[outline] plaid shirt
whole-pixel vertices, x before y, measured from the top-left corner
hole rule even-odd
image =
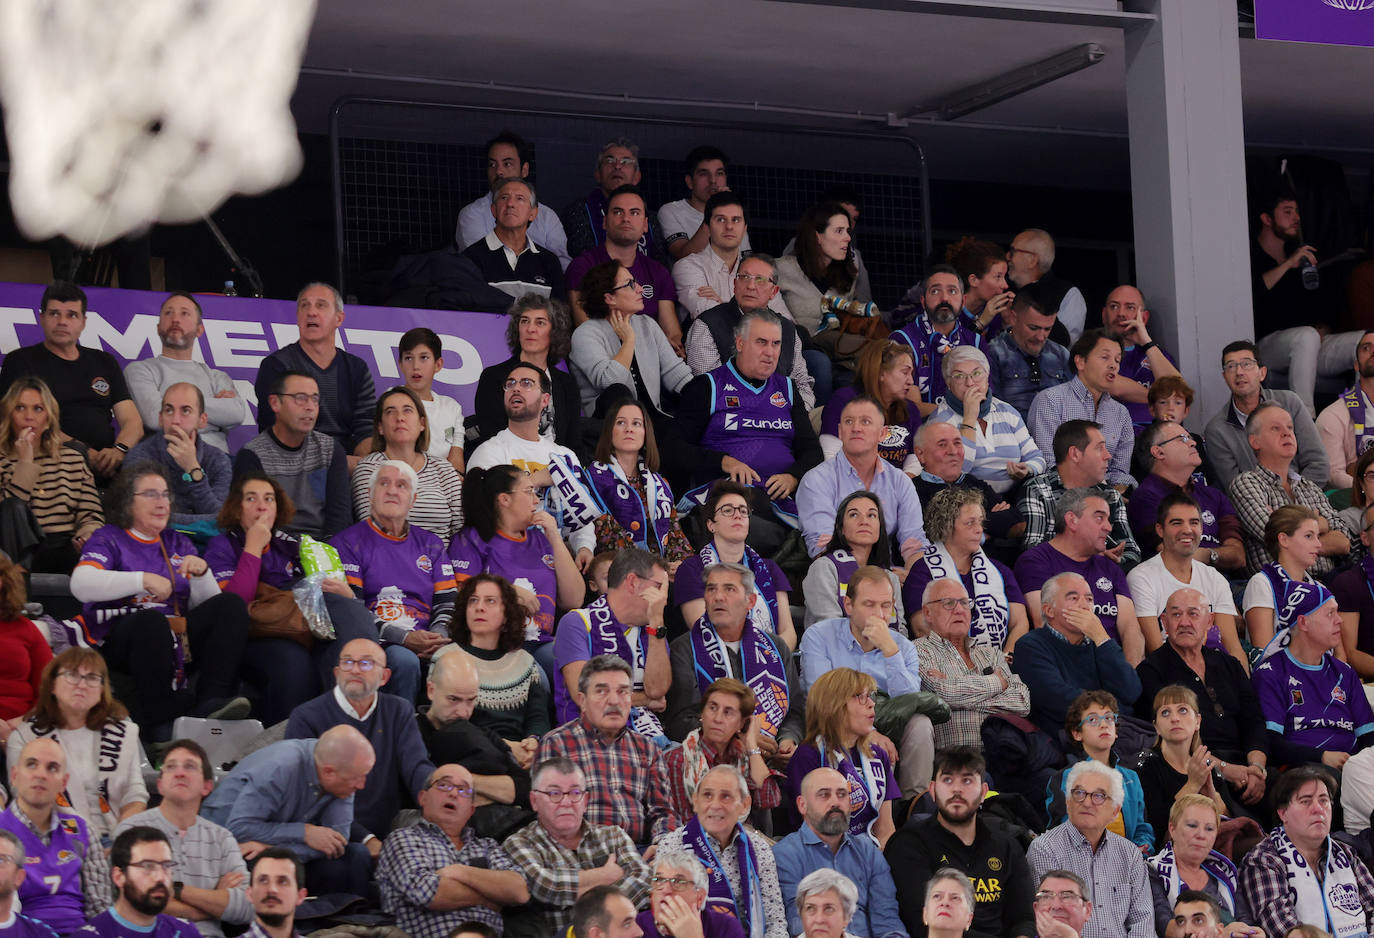
[[[732,742],[730,753],[716,753],[705,742],[701,741],[701,749],[708,766],[712,768],[723,764],[738,767],[746,780],[752,804],[751,809],[772,809],[782,805],[782,792],[779,779],[783,778],[783,773],[772,769],[761,787],[756,784],[750,772],[750,759],[744,755],[742,742],[737,739]],[[680,818],[690,818],[694,813],[693,800],[686,787],[685,770],[685,749],[678,745],[664,754],[671,785],[671,799],[673,807]]]
[[[1112,455],[1106,479],[1113,484],[1136,484],[1129,471],[1135,441],[1134,426],[1129,411],[1122,403],[1105,394],[1096,403],[1080,378],[1076,377],[1071,381],[1039,392],[1032,401],[1027,425],[1041,452],[1051,459],[1053,452],[1053,437],[1058,427],[1069,420],[1080,419],[1092,421],[1098,424]]]
[[[584,770],[590,791],[586,813],[587,822],[596,825],[614,825],[623,829],[637,845],[655,841],[681,824],[669,800],[670,785],[666,765],[660,751],[647,737],[627,729],[614,738],[608,738],[580,718],[565,724],[542,737],[534,764],[556,756],[567,756]]]
[[[1055,535],[1054,516],[1058,498],[1067,491],[1056,467],[1027,479],[1017,506],[1026,521],[1024,544],[1026,549],[1051,539]],[[1099,492],[1107,503],[1112,521],[1111,546],[1124,541],[1127,545],[1120,562],[1123,569],[1128,571],[1141,562],[1141,553],[1130,526],[1125,502],[1120,493],[1106,481],[1091,487]]]
[[[571,922],[572,908],[578,896],[580,871],[602,867],[613,853],[626,875],[616,885],[638,907],[642,906],[649,895],[652,873],[626,833],[618,827],[583,824],[581,840],[574,851],[559,844],[539,822],[535,821],[508,837],[503,844],[506,854],[526,878],[533,902],[544,905],[542,935],[562,933]]]
[[[1033,840],[1026,854],[1036,883],[1051,869],[1063,869],[1076,873],[1087,883],[1093,908],[1091,917],[1082,930],[1081,938],[1155,938],[1153,903],[1145,860],[1134,843],[1108,830],[1095,851],[1085,836],[1067,820]]]
[[[1232,480],[1229,492],[1240,521],[1248,568],[1252,574],[1274,559],[1264,545],[1264,528],[1274,508],[1289,504],[1296,504],[1306,507],[1327,521],[1331,529],[1345,535],[1354,546],[1360,540],[1328,501],[1322,487],[1295,472],[1290,465],[1289,480],[1293,495],[1290,500],[1277,473],[1260,466],[1239,474]],[[1313,579],[1322,578],[1335,569],[1335,560],[1322,555],[1308,572]]]
[[[414,825],[394,832],[386,837],[375,875],[380,891],[384,910],[395,917],[397,926],[413,938],[446,938],[457,925],[469,920],[483,921],[500,933],[504,927],[502,913],[483,904],[443,911],[432,911],[428,907],[438,893],[440,886],[439,869],[454,864],[473,865],[496,871],[520,872],[494,840],[475,836],[465,828],[462,849],[458,848],[440,827],[423,818]]]
[[[951,720],[934,727],[935,748],[942,749],[953,746],[968,746],[982,750],[981,727],[985,717],[991,709],[1007,710],[1025,717],[1029,711],[1029,690],[1020,677],[1012,672],[1002,650],[978,643],[967,649],[974,665],[969,667],[954,644],[932,631],[914,643],[920,657],[923,689],[934,692],[951,707]],[[1004,690],[998,674],[1008,682]],[[987,668],[994,669],[994,673],[984,673]]]
[[[1275,849],[1272,832],[1246,855],[1240,871],[1239,889],[1256,918],[1255,924],[1264,929],[1267,936],[1280,936],[1301,923],[1296,914],[1288,868]],[[1327,845],[1344,853],[1352,862],[1361,905],[1364,910],[1368,927],[1374,928],[1371,912],[1374,908],[1374,876],[1348,846],[1328,838]],[[1319,883],[1324,882],[1326,853],[1324,848],[1322,863],[1313,870]],[[1326,923],[1316,922],[1317,927],[1325,927]]]

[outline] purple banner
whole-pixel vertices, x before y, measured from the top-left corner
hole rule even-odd
[[[379,391],[402,383],[395,351],[402,333],[421,324],[435,331],[441,338],[445,368],[435,377],[434,390],[457,399],[469,415],[478,378],[484,366],[506,360],[510,354],[505,339],[507,317],[495,314],[385,307],[347,306],[339,335],[341,346],[364,360],[371,371]],[[257,401],[252,387],[261,359],[298,338],[295,303],[291,301],[196,295],[204,311],[205,334],[198,340],[194,358],[229,374],[256,417]],[[162,349],[156,333],[160,304],[167,294],[132,290],[87,288],[88,314],[81,344],[110,352],[124,365],[139,359],[156,357]],[[43,341],[36,310],[45,286],[0,282],[0,353]],[[257,432],[246,426],[229,434],[235,449]]]
[[[1256,38],[1300,42],[1358,46],[1374,46],[1374,0],[1254,0]]]

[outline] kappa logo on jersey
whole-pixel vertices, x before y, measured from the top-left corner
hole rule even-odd
[[[1339,702],[1343,704],[1347,702],[1347,696],[1340,684],[1333,687],[1331,695],[1333,701]]]
[[[419,569],[426,573],[431,573],[433,569],[433,564],[427,554],[420,554],[416,560],[416,564]]]
[[[1204,510],[1200,516],[1204,526],[1212,526],[1216,524],[1216,517],[1214,513],[1209,510]]]
[[[1301,682],[1291,675],[1288,679],[1288,683],[1290,687],[1295,686],[1301,687]]]
[[[1113,583],[1110,578],[1103,576],[1096,581],[1096,588],[1101,591],[1106,592],[1113,591]]]
[[[786,397],[780,390],[772,394],[769,401],[776,407],[784,408],[788,406],[788,403]]]
[[[728,431],[734,431],[739,429],[738,423],[739,419],[738,414],[732,413],[728,413],[724,415],[724,429]]]
[[[727,382],[724,386],[723,390],[728,391],[735,391],[738,389],[732,384]]]
[[[106,397],[110,395],[111,386],[108,380],[103,377],[96,377],[92,382],[91,387],[94,392],[102,397]]]
[[[184,560],[183,556],[177,553],[173,553],[169,559],[171,566],[179,572]]]
[[[725,405],[728,407],[740,407],[740,400],[738,396],[733,396],[727,395],[725,398]]]

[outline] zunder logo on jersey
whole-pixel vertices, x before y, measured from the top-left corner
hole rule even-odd
[[[733,431],[738,430],[738,415],[734,413],[728,413],[724,415],[724,429],[728,431]]]

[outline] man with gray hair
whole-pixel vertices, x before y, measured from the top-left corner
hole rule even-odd
[[[575,259],[584,253],[603,244],[607,233],[606,217],[610,194],[623,186],[636,186],[640,183],[639,145],[625,137],[616,137],[603,144],[597,152],[593,172],[596,185],[585,197],[568,204],[560,214],[567,237],[568,255]],[[658,237],[646,210],[644,219],[645,230],[637,246],[638,252],[665,265],[669,261],[660,254]]]
[[[742,930],[739,921],[727,913],[706,907],[710,882],[706,869],[694,854],[679,847],[672,849],[661,849],[655,854],[652,864],[653,876],[648,908],[638,914],[636,921],[646,938],[741,938]]]
[[[1086,320],[1086,302],[1081,291],[1076,286],[1050,273],[1056,257],[1055,241],[1047,231],[1037,228],[1021,231],[1012,241],[1006,255],[1008,266],[1006,277],[1009,283],[1019,289],[1034,284],[1038,285],[1046,311],[1056,310],[1064,331],[1063,337],[1053,337],[1067,346],[1078,339],[1084,329]]]
[[[1082,877],[1071,871],[1062,869],[1053,869],[1042,874],[1034,899],[1034,907],[1037,938],[1080,938],[1093,910],[1087,886]]]
[[[1106,829],[1125,799],[1121,773],[1091,758],[1073,765],[1065,776],[1064,787],[1068,818],[1032,842],[1026,856],[1037,879],[1043,877],[1051,870],[1067,870],[1079,875],[1089,890],[1083,898],[1092,903],[1094,914],[1081,931],[1082,938],[1151,938],[1155,933],[1152,895],[1145,862],[1138,848],[1125,838]]]
[[[489,190],[460,209],[455,244],[460,252],[481,239],[494,228],[493,194],[502,181],[510,179],[528,179],[531,174],[530,145],[522,136],[505,129],[486,142],[486,177]],[[566,268],[570,259],[567,249],[567,239],[557,214],[549,210],[537,214],[532,220],[529,230],[530,237],[557,257],[562,270]]]
[[[1111,638],[1095,610],[1092,588],[1080,573],[1066,571],[1047,578],[1041,586],[1039,598],[1045,628],[1033,628],[1017,642],[1012,666],[1031,692],[1029,718],[1054,738],[1060,737],[1069,705],[1085,689],[1102,689],[1114,694],[1123,709],[1130,708],[1141,694],[1140,678],[1123,653],[1121,646]]]
[[[842,938],[846,935],[857,906],[858,894],[855,883],[843,874],[829,868],[823,868],[806,875],[797,886],[795,900],[804,938]]]
[[[490,211],[495,221],[494,229],[462,251],[462,255],[473,261],[488,284],[517,298],[529,293],[566,299],[566,291],[562,266],[551,250],[537,244],[529,235],[531,226],[541,212],[533,184],[524,178],[508,178],[495,183]]]

